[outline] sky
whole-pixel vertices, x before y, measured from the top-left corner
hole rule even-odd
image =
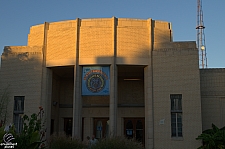
[[[30,27],[35,25],[42,24],[45,22],[53,22],[67,20],[73,20],[77,18],[109,18],[113,17],[122,18],[149,19],[166,21],[172,23],[173,35],[173,41],[196,41],[197,37],[197,33],[196,29],[197,23],[197,0],[0,0],[0,53],[1,55],[5,46],[23,46],[27,45],[27,35],[28,37]],[[225,68],[225,46],[222,45],[225,43],[225,0],[203,0],[202,4],[204,25],[205,27],[205,36],[206,48],[208,63],[208,68]]]

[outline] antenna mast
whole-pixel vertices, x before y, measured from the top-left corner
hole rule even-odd
[[[197,46],[199,53],[199,60],[200,68],[207,68],[207,61],[206,52],[205,37],[204,30],[205,28],[203,20],[202,2],[201,0],[197,0],[197,28],[196,26],[197,32]]]

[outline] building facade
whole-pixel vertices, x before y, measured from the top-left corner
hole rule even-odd
[[[93,134],[99,139],[112,136],[124,136],[137,139],[143,143],[147,149],[160,149],[165,148],[182,149],[198,148],[201,142],[194,139],[204,130],[211,127],[211,122],[220,127],[225,125],[225,80],[225,69],[199,69],[198,51],[195,41],[173,42],[171,23],[149,19],[145,20],[118,18],[80,19],[57,22],[46,23],[39,25],[31,26],[27,46],[6,46],[1,56],[0,89],[8,87],[10,103],[8,107],[8,122],[13,122],[19,132],[21,128],[21,115],[39,112],[37,107],[42,106],[45,111],[47,136],[55,132],[64,132],[68,135],[82,139]]]

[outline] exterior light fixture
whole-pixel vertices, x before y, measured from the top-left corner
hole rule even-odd
[[[205,46],[202,45],[201,48],[201,50],[205,50]]]
[[[132,78],[131,78],[129,79],[123,79],[126,81],[138,81],[142,79]]]

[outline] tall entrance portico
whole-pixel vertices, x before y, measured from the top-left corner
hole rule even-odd
[[[122,136],[126,136],[129,138],[135,138],[143,142],[145,138],[145,127],[144,84],[144,66],[133,66],[117,65],[116,82],[117,86],[116,90],[117,94],[115,100],[116,100],[113,107],[110,98],[111,95],[82,95],[82,86],[76,88],[75,76],[80,85],[81,84],[82,78],[82,74],[80,71],[80,76],[76,77],[75,67],[71,66],[50,68],[52,69],[53,76],[52,103],[53,101],[52,109],[51,118],[54,123],[52,127],[54,128],[53,132],[65,131],[68,135],[72,135],[84,139],[88,136],[95,134],[98,139],[112,136],[112,130],[115,129],[114,135]],[[130,129],[127,123],[131,119],[133,128],[132,132],[126,130]],[[111,77],[113,74],[111,67],[110,69],[110,89],[113,87]],[[114,110],[110,108],[116,109],[115,115],[109,113]],[[84,66],[79,66],[81,71]],[[109,125],[114,125],[113,127]]]

